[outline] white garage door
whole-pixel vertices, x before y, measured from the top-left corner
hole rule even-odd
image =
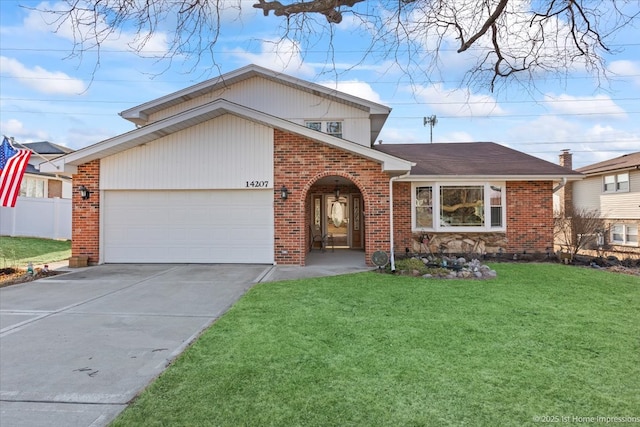
[[[104,192],[103,242],[105,263],[273,263],[274,228],[273,211],[273,190],[159,191],[113,191]]]

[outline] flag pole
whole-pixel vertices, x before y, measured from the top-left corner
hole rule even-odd
[[[40,154],[22,144],[15,141],[14,137],[8,137],[4,135],[3,136],[4,138],[8,138],[11,142],[11,144],[15,147],[16,144],[24,149],[31,151],[35,155],[51,165],[53,165],[56,169],[60,169],[60,167],[52,162],[48,159]]]

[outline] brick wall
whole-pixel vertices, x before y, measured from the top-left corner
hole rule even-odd
[[[275,162],[274,179],[275,257],[277,264],[304,265],[309,242],[310,204],[308,191],[315,181],[326,176],[340,176],[350,179],[362,194],[364,203],[365,229],[365,258],[370,261],[370,254],[376,250],[389,251],[388,189],[388,176],[382,172],[380,164],[338,149],[331,148],[299,136],[275,130],[274,157]],[[100,210],[99,187],[99,159],[78,167],[78,173],[73,176],[72,256],[89,256],[89,263],[97,263],[99,259],[99,226]],[[92,194],[90,199],[82,200],[76,189],[83,184]],[[290,193],[287,200],[280,200],[280,187],[286,185]]]
[[[519,181],[517,182],[507,182],[506,190],[507,204],[507,252],[521,253],[525,251],[529,253],[544,253],[549,247],[553,248],[553,181]]]
[[[73,175],[72,182],[72,256],[88,256],[88,263],[93,264],[98,263],[99,259],[99,232],[100,210],[99,178],[100,176],[100,160],[95,160],[88,163],[78,166],[77,174]],[[92,193],[89,199],[83,201],[77,189],[82,184]]]
[[[324,145],[294,134],[274,130],[274,175],[275,261],[279,264],[304,265],[309,245],[310,205],[309,189],[318,179],[328,176],[341,176],[350,179],[361,193],[364,201],[365,259],[370,263],[370,255],[377,250],[390,251],[389,192],[389,176],[382,171],[379,163]],[[543,252],[553,244],[553,220],[552,182],[507,182],[507,227],[505,252],[527,253]],[[78,167],[78,173],[73,176],[72,256],[88,256],[89,263],[97,263],[99,259],[99,231],[100,209],[99,184],[100,164],[98,159]],[[416,239],[411,230],[411,183],[394,183],[394,247],[397,254],[404,253],[405,248],[413,248]],[[92,194],[90,199],[82,200],[76,189],[83,184]],[[284,184],[290,192],[288,199],[283,201],[280,197],[280,189]]]
[[[274,179],[275,259],[278,264],[304,265],[309,240],[309,189],[318,179],[328,176],[340,176],[350,179],[359,189],[362,194],[364,205],[365,239],[365,259],[370,262],[370,254],[377,250],[389,251],[389,176],[381,171],[381,164],[359,157],[348,152],[327,146],[297,135],[284,132],[276,129],[274,133]],[[280,200],[279,190],[283,184],[288,188],[290,194],[287,200]]]
[[[400,182],[393,185],[393,198],[394,220],[394,250],[396,254],[401,255],[405,253],[405,248],[412,250],[414,246],[413,242],[414,238],[411,230],[412,226],[411,211],[412,207],[411,198],[411,183],[407,182]]]

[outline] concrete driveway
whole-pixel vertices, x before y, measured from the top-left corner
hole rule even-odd
[[[104,265],[82,269],[26,284],[0,288],[0,425],[4,427],[21,426],[102,426],[107,424],[180,353],[207,327],[228,309],[240,296],[272,270],[272,266],[258,265]]]

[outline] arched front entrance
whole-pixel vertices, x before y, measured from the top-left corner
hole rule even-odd
[[[356,184],[348,178],[336,175],[331,175],[318,179],[309,189],[306,202],[306,219],[308,234],[308,245],[309,251],[316,251],[327,250],[331,251],[342,250],[362,251],[362,255],[364,259],[365,240],[364,203],[362,193]]]

